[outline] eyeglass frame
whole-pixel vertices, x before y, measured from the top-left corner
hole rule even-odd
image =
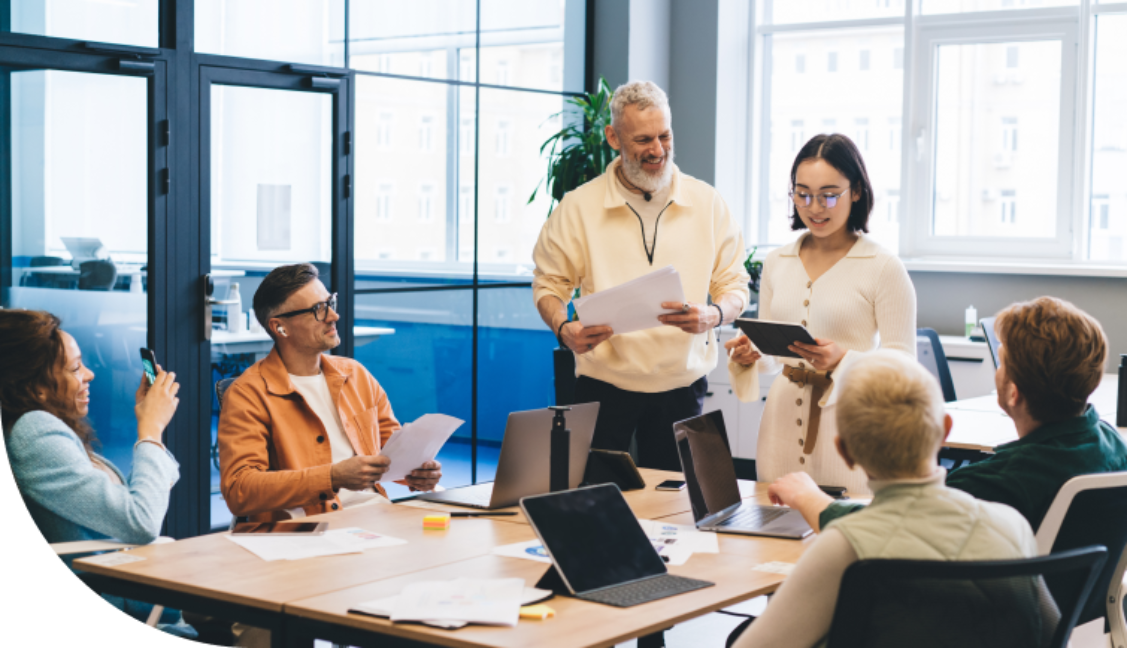
[[[328,300],[322,302],[318,302],[309,308],[292,311],[285,313],[272,316],[278,318],[290,318],[301,314],[312,313],[316,321],[324,321],[323,317],[318,317],[318,312],[323,306],[326,318],[329,308],[338,313],[336,306],[338,302],[338,293],[332,293]]]
[[[820,194],[811,192],[810,195],[814,196],[816,202],[826,209],[834,209],[837,205],[837,201],[846,193],[851,191],[851,187],[847,187],[837,194],[820,193]],[[800,205],[795,199],[797,192],[795,189],[791,189],[788,194],[796,208],[808,209],[812,206],[810,202],[804,205]],[[835,204],[831,205],[826,204],[829,199],[833,199]]]

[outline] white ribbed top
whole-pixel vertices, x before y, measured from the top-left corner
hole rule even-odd
[[[793,243],[770,252],[764,263],[759,302],[759,319],[803,323],[815,338],[832,340],[848,351],[834,373],[840,375],[860,354],[880,348],[898,350],[916,358],[916,294],[909,276],[900,259],[863,234],[846,256],[816,280],[811,282],[797,253],[807,233]],[[831,388],[825,397],[818,438],[812,455],[804,455],[811,386],[801,388],[780,374],[772,385],[759,431],[756,461],[758,480],[768,482],[791,472],[806,471],[821,485],[844,486],[857,493],[868,492],[867,479],[861,470],[850,470],[834,449],[836,392]],[[734,385],[741,401],[759,398],[758,373],[778,373],[782,362],[797,365],[799,360],[768,357],[757,363],[758,370],[728,362]]]

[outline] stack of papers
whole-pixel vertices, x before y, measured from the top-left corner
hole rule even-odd
[[[331,530],[320,536],[279,536],[273,537],[239,536],[225,535],[228,539],[266,561],[285,560],[297,560],[306,558],[364,552],[369,549],[406,544],[406,540],[386,536],[362,529],[353,527],[343,529]]]
[[[461,578],[451,581],[427,581],[409,584],[400,595],[373,600],[352,607],[349,611],[374,616],[390,618],[394,622],[417,622],[450,629],[462,627],[471,623],[512,627],[518,623],[520,606],[549,598],[552,592],[525,587],[524,579],[481,579]]]
[[[679,273],[670,265],[631,281],[578,299],[574,303],[578,317],[585,327],[610,325],[616,335],[662,326],[657,317],[672,312],[661,307],[662,302],[684,303],[684,293]]]
[[[414,422],[406,425],[392,435],[380,450],[380,454],[392,459],[389,470],[381,477],[381,481],[397,481],[405,478],[424,463],[435,459],[438,453],[448,439],[465,421],[442,414],[426,414]]]

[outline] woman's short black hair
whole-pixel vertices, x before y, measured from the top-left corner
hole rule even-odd
[[[795,187],[797,170],[800,164],[811,159],[823,159],[849,180],[851,191],[860,197],[852,203],[846,227],[852,232],[860,231],[868,233],[867,223],[874,204],[873,191],[862,156],[854,143],[847,136],[840,134],[819,134],[810,139],[797,154],[790,173],[791,190]],[[792,230],[807,229],[798,213],[797,207],[792,206],[791,223]]]

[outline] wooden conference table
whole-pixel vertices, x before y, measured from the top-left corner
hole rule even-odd
[[[522,516],[454,519],[448,531],[423,531],[424,509],[402,505],[370,505],[308,518],[329,521],[333,528],[357,527],[406,540],[407,544],[353,554],[288,561],[265,562],[219,534],[133,549],[128,555],[143,560],[112,566],[98,564],[98,559],[80,559],[73,563],[90,585],[99,591],[237,621],[272,630],[273,646],[311,647],[314,638],[355,645],[404,646],[420,645],[469,646],[607,646],[660,631],[678,623],[775,590],[785,576],[754,569],[767,562],[795,563],[815,536],[799,541],[721,534],[718,554],[694,554],[684,565],[670,567],[671,573],[713,581],[715,586],[623,610],[559,595],[549,603],[558,616],[544,621],[523,620],[514,628],[470,626],[452,632],[415,624],[392,624],[388,620],[347,613],[349,606],[400,592],[406,584],[420,580],[447,580],[463,576],[483,578],[520,577],[531,587],[548,567],[538,562],[492,555],[493,547],[535,539],[535,534]],[[691,509],[686,492],[654,491],[655,484],[680,477],[678,473],[642,469],[647,488],[624,493],[636,516],[692,524]],[[741,481],[741,493],[766,504],[766,486]]]
[[[952,431],[944,445],[948,448],[988,454],[992,454],[997,446],[1017,440],[1017,431],[1012,420],[1005,414],[997,403],[997,395],[990,395],[955,401],[947,404],[946,409],[953,419]],[[1118,374],[1105,374],[1100,384],[1088,400],[1100,414],[1101,419],[1115,426],[1118,389]],[[1127,436],[1127,428],[1119,428],[1122,435]]]

